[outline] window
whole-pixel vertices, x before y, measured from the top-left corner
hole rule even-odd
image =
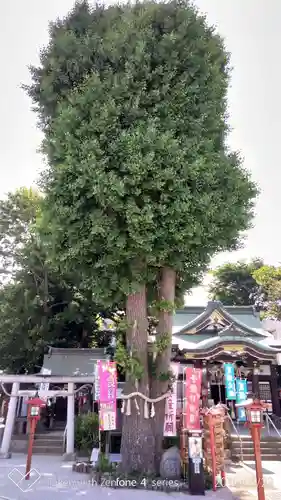
[[[270,382],[268,381],[266,382],[259,382],[259,395],[261,400],[266,401],[271,401],[271,393]]]

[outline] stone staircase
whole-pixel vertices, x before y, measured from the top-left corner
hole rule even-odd
[[[33,447],[33,454],[42,455],[55,455],[59,456],[63,454],[63,431],[52,431],[40,434],[36,434]]]
[[[47,455],[62,455],[64,452],[63,448],[64,434],[65,427],[66,423],[65,422],[55,421],[54,425],[52,430],[48,430],[41,432],[36,433],[34,442],[33,451],[34,454]]]
[[[64,447],[64,438],[65,422],[55,422],[53,430],[45,430],[41,427],[37,430],[35,435],[33,447],[33,453],[39,455],[53,455],[62,456],[64,452],[63,445]],[[14,452],[27,453],[28,445],[28,434],[18,434],[12,436],[11,451]]]
[[[232,441],[231,458],[235,461],[254,461],[254,451],[252,438],[249,435],[247,436],[240,435],[241,441],[238,436],[232,436]],[[261,453],[263,461],[281,461],[281,437],[277,436],[266,436],[261,438]],[[241,443],[242,445],[242,457],[241,454]]]

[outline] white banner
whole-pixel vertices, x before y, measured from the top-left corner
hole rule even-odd
[[[100,390],[99,371],[99,366],[101,361],[99,360],[95,363],[94,374],[94,397],[95,401],[99,401],[100,397]]]
[[[172,363],[170,368],[173,374],[174,380],[175,378],[172,388],[172,394],[166,400],[165,416],[164,423],[164,436],[172,437],[177,435],[176,423],[177,405],[177,383],[179,371],[179,364]]]
[[[47,393],[49,389],[49,385],[50,385],[48,382],[44,383],[44,382],[40,384],[39,392],[38,393],[39,397],[43,400],[47,400]],[[44,368],[42,368],[41,373],[43,375],[51,375],[51,370]]]

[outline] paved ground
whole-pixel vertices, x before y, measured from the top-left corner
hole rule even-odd
[[[185,493],[171,493],[167,495],[166,493],[140,490],[116,489],[112,489],[95,485],[89,484],[89,476],[72,472],[72,464],[63,463],[58,457],[39,456],[35,456],[32,463],[33,471],[30,482],[24,479],[25,469],[25,456],[16,454],[9,460],[0,459],[0,499],[11,500],[77,500],[81,497],[81,500],[87,500],[95,498],[99,500],[110,500],[109,496],[114,500],[143,500],[145,495],[146,500],[166,500],[172,497],[178,500],[184,500],[195,498]],[[217,500],[233,500],[233,496],[227,488],[216,493],[212,492],[207,492],[205,497],[197,496],[198,500],[208,499]]]
[[[24,480],[25,468],[25,456],[16,454],[9,460],[0,459],[0,500],[64,500],[79,500],[79,496],[84,500],[96,498],[100,500],[118,500],[143,500],[144,495],[147,500],[166,500],[171,497],[177,500],[195,499],[186,493],[167,493],[139,490],[129,490],[125,488],[117,489],[112,489],[89,483],[89,476],[72,472],[72,464],[62,462],[59,457],[35,456],[32,464],[33,470],[30,481]],[[214,492],[206,492],[206,497],[195,497],[199,500],[204,498],[208,500],[253,500],[257,497],[255,475],[252,462],[248,462],[246,468],[241,466],[230,466],[227,470],[227,487]],[[281,462],[265,462],[263,466],[264,470],[264,480],[266,492],[266,500],[281,500]]]
[[[239,465],[233,465],[228,467],[227,472],[227,485],[237,499],[242,500],[254,500],[254,496],[257,500],[257,490],[256,483],[255,466],[254,462],[246,462],[245,466]],[[281,500],[281,462],[263,462],[263,477],[266,500]]]

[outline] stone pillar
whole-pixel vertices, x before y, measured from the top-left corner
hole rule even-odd
[[[74,386],[74,382],[69,382],[68,385],[67,408],[67,418],[66,441],[66,451],[63,457],[64,461],[71,461],[75,460],[74,440],[75,436],[74,430],[75,426],[75,405]]]
[[[12,390],[8,408],[4,431],[0,452],[0,458],[10,458],[11,454],[10,450],[12,437],[13,432],[17,406],[18,394],[19,389],[20,385],[18,382],[13,382]]]
[[[259,398],[259,370],[257,361],[255,361],[253,362],[253,366],[252,385],[252,392],[255,397]]]
[[[278,416],[281,416],[281,412],[280,403],[278,392],[278,376],[277,369],[276,365],[272,364],[270,366],[271,372],[270,385],[271,389],[272,409],[273,413]]]

